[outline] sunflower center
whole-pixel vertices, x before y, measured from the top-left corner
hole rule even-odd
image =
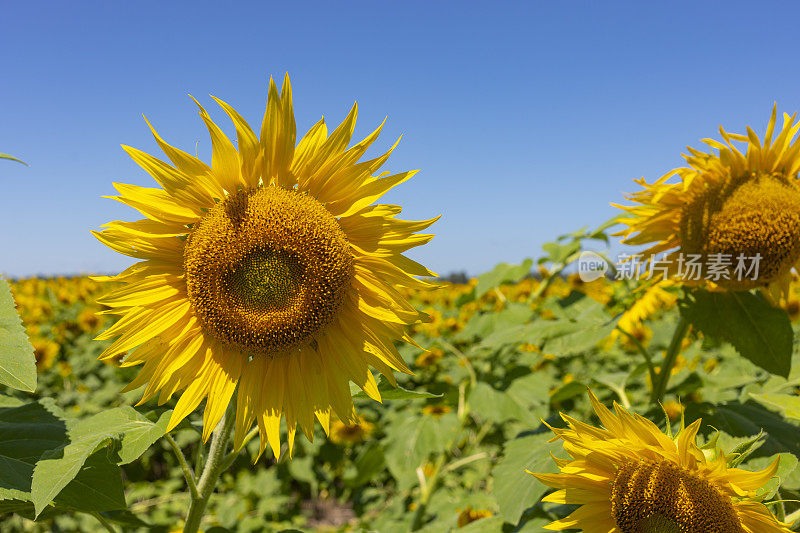
[[[682,250],[688,254],[699,254],[706,269],[716,256],[723,272],[715,281],[725,288],[743,290],[766,285],[786,275],[800,257],[800,188],[793,182],[787,182],[784,177],[768,175],[751,176],[709,186],[695,196],[683,209],[680,227]],[[749,269],[757,256],[758,272],[736,272],[739,256],[744,257],[744,268]]]
[[[236,295],[241,303],[250,306],[259,306],[265,309],[284,310],[290,308],[297,300],[302,286],[303,268],[296,256],[284,251],[276,251],[268,249],[261,249],[253,252],[238,264],[228,278],[229,290]]]
[[[670,462],[629,461],[623,464],[617,471],[612,487],[612,514],[621,533],[745,533],[730,499],[709,482]]]
[[[187,288],[195,315],[206,330],[222,342],[250,353],[276,354],[309,341],[332,320],[342,303],[353,274],[353,260],[347,239],[335,218],[315,199],[299,192],[274,186],[243,190],[231,195],[208,211],[195,227],[187,239],[184,255]]]

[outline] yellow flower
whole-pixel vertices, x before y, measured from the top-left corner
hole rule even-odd
[[[490,517],[494,514],[491,511],[483,509],[479,510],[473,510],[470,505],[461,511],[457,519],[457,527],[460,528],[480,519]]]
[[[573,273],[568,276],[567,280],[570,287],[574,290],[582,293],[591,298],[598,303],[604,305],[608,303],[613,295],[614,290],[613,285],[610,284],[606,278],[600,278],[587,282],[583,281],[578,273]]]
[[[666,280],[654,284],[648,287],[641,295],[621,316],[618,322],[618,328],[613,331],[610,336],[613,340],[619,338],[621,334],[620,330],[624,331],[635,336],[635,332],[642,328],[644,320],[652,316],[660,310],[669,308],[675,305],[678,297],[665,289],[675,284],[671,280]]]
[[[418,367],[428,367],[436,365],[441,360],[444,355],[444,351],[439,348],[434,348],[429,351],[425,351],[416,358],[415,363]]]
[[[562,440],[570,459],[556,459],[560,474],[531,473],[546,485],[559,489],[542,499],[547,502],[580,505],[573,513],[546,526],[549,530],[582,529],[587,533],[709,532],[729,533],[789,533],[789,528],[776,520],[755,494],[776,474],[778,460],[759,473],[728,467],[726,457],[721,452],[711,461],[695,443],[701,420],[696,420],[672,439],[647,419],[629,412],[615,403],[613,413],[602,405],[590,391],[590,400],[604,428],[597,428],[561,414],[569,428],[550,428]]]
[[[87,333],[91,333],[101,328],[103,323],[103,316],[97,313],[97,309],[88,308],[84,308],[78,316],[77,323],[81,330]]]
[[[367,439],[374,429],[374,425],[360,417],[357,417],[357,421],[347,424],[338,419],[331,421],[330,434],[330,440],[337,444],[353,444],[362,442]]]
[[[110,248],[140,260],[119,275],[103,279],[126,283],[96,301],[122,318],[97,338],[118,338],[100,357],[106,359],[132,349],[124,365],[145,365],[127,390],[147,384],[142,401],[158,396],[159,404],[183,389],[168,426],[169,431],[206,399],[202,436],[206,440],[223,415],[238,384],[234,443],[238,449],[254,421],[259,426],[262,452],[268,444],[277,457],[281,419],[285,417],[290,454],[298,425],[310,440],[316,418],[327,433],[332,412],[345,423],[357,420],[347,382],[352,381],[378,402],[381,398],[370,364],[394,384],[393,371],[410,372],[394,345],[395,339],[413,343],[404,328],[421,320],[423,316],[400,295],[397,287],[420,288],[431,286],[414,276],[436,276],[431,271],[401,254],[432,239],[432,235],[415,233],[429,227],[437,218],[417,222],[397,219],[402,207],[375,203],[388,190],[412,177],[416,171],[376,174],[393,149],[368,161],[358,161],[376,139],[382,126],[356,145],[348,148],[355,124],[357,105],[330,135],[322,119],[297,143],[290,82],[287,75],[280,95],[274,82],[270,81],[267,107],[259,137],[232,107],[217,99],[236,127],[238,149],[197,103],[213,142],[211,166],[168,144],[153,130],[154,138],[173,164],[167,163],[134,148],[123,147],[161,186],[154,188],[117,184],[119,201],[140,211],[148,218],[134,222],[110,222],[95,236]]]
[[[789,316],[791,321],[794,322],[798,321],[800,318],[800,300],[796,295],[792,295],[784,302],[782,306],[786,311]]]
[[[63,378],[69,377],[73,372],[72,368],[69,362],[63,361],[59,361],[57,365],[59,375]]]
[[[644,347],[648,346],[653,334],[651,329],[643,324],[639,324],[632,329],[625,331],[632,337],[622,336],[621,343],[624,350],[631,352],[636,352],[638,349],[637,342]]]
[[[629,227],[619,234],[627,237],[624,242],[634,245],[650,245],[642,257],[648,259],[659,253],[669,252],[663,260],[669,275],[691,285],[708,283],[710,288],[733,290],[768,288],[773,297],[786,292],[792,269],[800,259],[800,185],[796,179],[800,164],[800,145],[795,138],[800,124],[795,124],[795,116],[784,115],[783,125],[775,136],[776,112],[774,107],[763,142],[748,126],[746,136],[728,133],[720,127],[720,132],[725,144],[711,139],[702,141],[718,153],[707,153],[689,148],[690,155],[683,155],[689,166],[672,170],[651,184],[637,180],[645,189],[627,197],[637,205],[620,207],[632,216],[620,220]],[[699,270],[690,269],[686,262],[680,263],[680,253],[687,262],[692,254],[699,258]],[[746,154],[741,153],[732,142],[747,142]],[[679,176],[680,182],[667,183],[671,176]]]
[[[422,409],[422,413],[426,415],[431,416],[435,418],[439,418],[445,414],[451,412],[451,408],[446,405],[427,405]]]
[[[42,372],[48,369],[52,366],[59,351],[60,347],[58,343],[42,338],[32,338],[30,341],[34,349],[34,353],[36,364],[36,368],[38,372]]]

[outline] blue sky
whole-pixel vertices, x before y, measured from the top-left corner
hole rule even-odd
[[[112,219],[136,219],[136,212],[100,196],[114,193],[112,181],[152,186],[152,181],[119,147],[124,144],[159,153],[141,114],[145,114],[170,143],[209,158],[207,133],[187,93],[194,95],[231,131],[208,94],[227,100],[253,124],[261,124],[269,76],[291,75],[299,133],[324,116],[329,124],[338,124],[356,99],[359,104],[359,139],[388,117],[378,148],[388,148],[401,132],[404,138],[387,165],[387,170],[423,169],[415,178],[392,191],[385,200],[404,206],[404,216],[415,219],[444,215],[433,227],[438,237],[413,255],[442,274],[460,269],[477,274],[498,263],[540,255],[540,244],[583,225],[597,225],[616,213],[612,207],[640,176],[653,178],[680,164],[685,145],[716,134],[719,123],[738,133],[748,124],[763,133],[773,101],[790,114],[800,108],[800,63],[794,23],[800,12],[794,3],[710,2],[346,2],[241,2],[226,8],[219,2],[5,2],[0,23],[0,48],[3,52],[0,82],[0,151],[25,159],[31,167],[0,161],[0,272],[16,275],[119,271],[131,261],[97,243],[88,231]]]

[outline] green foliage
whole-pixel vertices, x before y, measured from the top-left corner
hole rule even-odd
[[[5,399],[6,407],[0,407],[0,457],[4,466],[0,471],[0,509],[6,509],[32,517],[50,517],[61,511],[101,512],[126,509],[120,467],[120,455],[125,455],[129,462],[136,459],[153,442],[163,434],[163,424],[159,434],[151,429],[157,426],[129,407],[114,409],[87,419],[79,420],[68,417],[48,399],[26,404]],[[145,428],[151,431],[144,438]]]
[[[549,488],[525,471],[544,473],[557,471],[550,454],[558,454],[562,451],[560,443],[549,442],[552,438],[552,434],[548,432],[539,434],[526,436],[506,442],[505,455],[493,470],[494,482],[493,493],[498,503],[501,514],[507,522],[514,524],[518,522],[527,508],[533,506]]]
[[[4,385],[25,391],[34,391],[36,387],[36,362],[33,348],[28,339],[16,310],[14,301],[7,282],[0,278],[0,385]]]
[[[515,283],[529,274],[533,263],[532,259],[529,258],[524,260],[522,264],[518,265],[512,265],[504,263],[500,263],[492,270],[478,277],[478,281],[475,290],[474,297],[479,298],[491,290],[505,283]]]
[[[124,509],[125,505],[119,470],[115,465],[131,462],[140,456],[152,443],[163,435],[166,425],[162,416],[161,424],[157,426],[130,407],[125,406],[102,412],[70,424],[65,442],[56,448],[46,450],[37,462],[33,472],[31,488],[31,497],[37,515],[64,489],[67,484],[74,480],[82,469],[92,474],[92,480],[99,483],[86,483],[84,495],[89,494],[90,498],[82,498],[92,503],[91,511],[102,511]]]
[[[258,437],[246,443],[246,453],[233,457],[209,504],[204,530],[246,532],[276,531],[487,532],[537,532],[570,509],[539,501],[551,490],[527,472],[556,472],[552,457],[567,457],[562,445],[543,424],[564,425],[559,413],[596,425],[585,391],[590,387],[607,406],[616,401],[665,428],[664,412],[651,401],[650,368],[641,350],[660,366],[682,312],[695,326],[683,344],[667,384],[665,402],[682,401],[686,424],[702,417],[700,438],[711,455],[718,445],[733,464],[754,472],[780,459],[778,473],[758,493],[768,501],[800,499],[800,405],[797,401],[800,369],[785,362],[786,327],[797,328],[756,294],[737,295],[753,319],[730,327],[731,320],[741,320],[741,312],[724,307],[737,303],[696,291],[677,306],[660,309],[644,319],[637,337],[642,349],[615,330],[618,318],[640,295],[638,282],[598,280],[590,285],[558,272],[558,262],[568,263],[581,250],[572,243],[592,239],[603,241],[604,230],[582,231],[564,236],[548,250],[547,262],[555,266],[543,280],[526,277],[532,263],[499,267],[470,284],[410,295],[432,320],[413,328],[410,335],[430,353],[402,344],[397,348],[415,375],[397,375],[398,387],[379,377],[382,405],[370,399],[354,385],[350,388],[363,421],[360,434],[333,428],[329,438],[318,428],[311,443],[298,435],[291,461],[285,443],[279,461],[266,452],[254,466]],[[91,340],[97,331],[80,325],[79,317],[90,304],[91,296],[73,301],[55,281],[37,295],[43,310],[38,309],[18,284],[15,288],[25,326],[58,343],[59,352],[51,367],[40,368],[38,390],[31,395],[15,391],[0,399],[0,462],[12,466],[0,469],[0,515],[8,531],[103,531],[97,516],[125,531],[168,531],[180,526],[188,501],[180,463],[162,438],[175,398],[159,409],[152,403],[134,409],[142,390],[119,394],[137,370],[98,362],[96,357],[108,343]],[[200,409],[171,434],[192,468],[201,463]],[[742,338],[755,331],[770,332],[769,344],[750,344]],[[458,527],[469,509],[480,512],[474,522]],[[786,513],[796,512],[800,505],[787,500]],[[799,358],[798,348],[789,344],[789,356]],[[767,349],[779,357],[754,352]]]
[[[734,346],[740,354],[767,371],[787,378],[791,368],[793,333],[789,318],[786,312],[769,304],[763,297],[747,292],[710,292],[696,289],[680,302],[681,314],[699,330],[712,339],[728,342]]]

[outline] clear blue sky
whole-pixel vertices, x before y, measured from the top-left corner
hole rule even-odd
[[[642,176],[653,178],[680,164],[685,145],[716,134],[719,123],[738,132],[747,124],[762,132],[774,101],[782,112],[800,110],[800,60],[796,27],[800,11],[795,3],[712,2],[374,2],[3,2],[0,26],[0,151],[22,157],[31,167],[0,161],[0,271],[12,276],[120,270],[131,262],[96,242],[88,231],[112,219],[133,220],[137,213],[100,195],[113,194],[112,180],[151,186],[152,180],[132,162],[118,145],[126,144],[159,153],[141,114],[145,114],[169,142],[208,158],[207,132],[186,93],[193,94],[227,126],[208,93],[233,104],[253,125],[261,122],[269,77],[292,76],[298,130],[303,132],[324,114],[329,124],[339,123],[355,99],[361,108],[356,135],[364,136],[388,115],[380,148],[388,147],[401,132],[405,136],[386,167],[394,171],[419,168],[423,171],[386,198],[403,206],[408,219],[444,215],[433,228],[439,236],[413,256],[442,273],[461,269],[476,274],[499,262],[540,255],[540,245],[558,234],[602,222],[616,212],[609,204],[635,188],[632,179]]]

